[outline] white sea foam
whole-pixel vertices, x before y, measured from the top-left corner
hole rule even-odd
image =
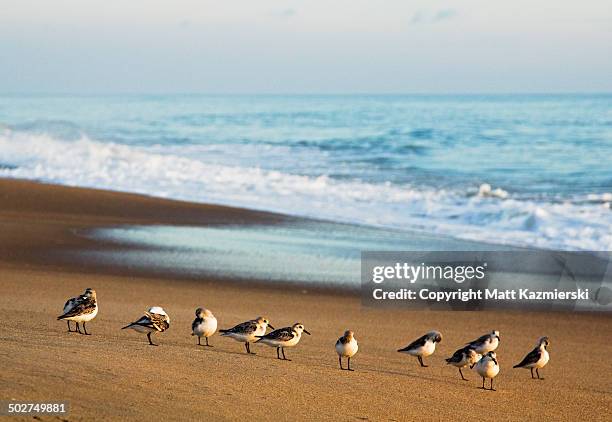
[[[76,186],[103,188],[192,201],[217,203],[348,222],[427,231],[465,239],[512,245],[575,250],[612,250],[612,213],[609,208],[610,194],[585,197],[585,201],[559,202],[539,202],[514,198],[508,192],[486,185],[480,186],[478,196],[461,191],[437,190],[406,185],[365,183],[357,180],[336,180],[324,175],[313,177],[264,170],[260,168],[209,164],[200,159],[161,148],[152,149],[97,141],[85,137],[72,141],[61,140],[47,135],[18,132],[4,129],[0,131],[0,168],[0,176],[31,179]]]
[[[493,189],[490,184],[484,182],[479,188],[478,195],[482,197],[495,197],[505,199],[509,196],[508,192],[500,188]]]

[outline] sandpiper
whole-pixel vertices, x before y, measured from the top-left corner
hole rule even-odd
[[[477,339],[470,342],[465,345],[472,347],[477,353],[483,355],[491,351],[496,350],[500,342],[499,331],[495,330],[490,333],[482,336]]]
[[[544,367],[548,363],[549,359],[549,355],[547,348],[550,344],[548,337],[544,336],[539,338],[534,349],[524,357],[524,359],[518,364],[513,367],[516,368],[527,368],[531,370],[531,375],[532,379],[535,378],[533,372],[534,367],[536,369],[537,379],[544,380],[540,376],[538,370]]]
[[[431,331],[411,343],[407,346],[403,348],[398,350],[398,352],[408,354],[412,356],[416,356],[422,368],[428,366],[423,363],[423,358],[431,355],[435,352],[436,343],[441,342],[442,338],[441,333],[437,331]]]
[[[339,361],[340,369],[344,370],[342,363],[342,356],[347,358],[347,371],[354,371],[350,367],[350,359],[357,353],[358,349],[358,344],[354,336],[353,331],[347,330],[342,337],[339,338],[334,346],[339,357]]]
[[[147,333],[147,337],[149,341],[149,345],[158,346],[152,342],[151,335],[153,333],[166,331],[169,327],[170,323],[170,319],[169,317],[162,307],[155,306],[148,309],[141,318],[121,328],[123,329],[130,328],[141,333]]]
[[[196,317],[192,324],[192,335],[198,336],[198,345],[201,345],[201,336],[205,337],[206,341],[205,346],[213,347],[209,343],[208,338],[213,335],[216,331],[217,327],[217,320],[214,316],[210,310],[203,308],[198,308],[195,312]]]
[[[267,327],[274,328],[266,317],[258,317],[258,318],[241,323],[229,329],[220,329],[221,336],[226,336],[245,344],[245,349],[248,354],[256,354],[250,351],[250,343],[255,342],[259,336],[265,335]]]
[[[455,351],[453,355],[449,358],[445,359],[447,363],[454,366],[458,368],[460,374],[462,379],[463,380],[467,381],[462,372],[461,369],[469,365],[471,369],[479,360],[483,357],[475,351],[471,346],[466,346],[462,348]]]
[[[493,387],[493,379],[499,372],[500,368],[494,351],[489,351],[474,365],[475,369],[482,378],[483,382],[481,389],[485,389],[485,378],[489,378],[491,380],[490,391],[496,391]]]
[[[63,309],[63,314],[65,314],[78,304],[78,303],[84,299],[86,299],[87,292],[92,289],[87,288],[83,294],[69,299],[65,302]],[[71,320],[67,320],[68,330],[68,332],[77,332],[76,327],[75,330],[71,330],[70,321]]]
[[[260,338],[257,343],[261,342],[271,347],[276,347],[277,351],[277,358],[281,359],[279,351],[282,351],[282,360],[286,360],[290,361],[292,359],[287,359],[285,355],[284,348],[289,347],[293,347],[298,344],[301,338],[302,332],[310,335],[310,334],[301,323],[296,323],[291,327],[287,327],[275,330],[264,336],[256,336]]]
[[[72,306],[66,312],[66,307],[72,299],[66,302],[63,314],[57,317],[58,320],[75,321],[76,323],[76,331],[81,334],[90,335],[86,329],[85,323],[94,319],[98,312],[97,297],[94,289],[88,288],[82,296],[74,301]],[[79,325],[82,321],[84,332],[81,332]]]

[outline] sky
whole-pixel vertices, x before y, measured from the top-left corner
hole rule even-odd
[[[353,93],[490,93],[535,92],[612,92],[612,3],[608,0],[516,0],[503,2],[498,0],[215,0],[0,0],[0,93]]]

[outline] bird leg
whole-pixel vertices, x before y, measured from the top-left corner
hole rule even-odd
[[[482,377],[482,387],[480,388],[485,389],[485,379],[486,378]]]
[[[256,353],[250,351],[250,344],[251,343],[247,342],[245,344],[248,355],[249,354],[255,355]]]
[[[91,334],[86,331],[85,323],[84,321],[83,324],[84,335],[89,335]]]
[[[155,346],[159,346],[158,345],[153,343],[151,338],[151,334],[152,334],[150,331],[148,334],[147,332],[147,336],[149,341],[149,345]]]
[[[461,368],[458,368],[461,376],[462,380],[467,381],[468,381],[464,376],[461,370]]]
[[[533,379],[535,378],[533,372],[533,368],[530,368],[532,380]]]
[[[77,331],[79,334],[83,334],[80,329],[80,326],[78,322],[76,322],[76,327]]]
[[[428,366],[424,364],[421,356],[417,356],[419,362],[421,367],[426,367]]]
[[[496,391],[493,387],[493,378],[491,378],[491,385],[490,390],[492,391]]]
[[[339,357],[339,361],[340,369],[343,370],[344,370],[343,366],[342,365],[342,360],[340,354]]]
[[[213,347],[213,346],[209,344],[209,342],[208,337],[204,337],[206,338],[206,344],[205,346],[209,347]]]
[[[354,371],[354,370],[350,368],[350,357],[348,357],[348,371]]]
[[[287,359],[285,355],[284,349],[285,348],[281,347],[282,354],[283,356],[283,360],[291,361],[291,359]]]
[[[539,374],[538,368],[536,368],[536,372],[538,379],[542,380],[544,379],[543,377],[541,378]]]
[[[198,340],[198,345],[201,346],[201,340],[200,336],[197,336]]]
[[[279,359],[281,359],[280,356],[279,351],[280,353],[280,347],[278,347],[276,348],[277,354],[277,359],[281,360]]]

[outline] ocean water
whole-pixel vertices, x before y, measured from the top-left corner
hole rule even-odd
[[[201,95],[123,96],[0,96],[0,177],[24,178],[75,186],[103,188],[185,200],[225,204],[397,230],[417,231],[454,238],[503,245],[572,250],[612,250],[612,95],[384,96],[207,96]]]

